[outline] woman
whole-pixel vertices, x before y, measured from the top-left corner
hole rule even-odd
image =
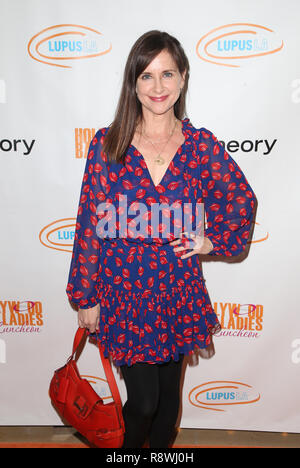
[[[234,256],[246,249],[254,207],[254,194],[241,170],[210,131],[205,128],[196,129],[184,115],[189,75],[189,63],[179,41],[165,32],[151,31],[139,38],[132,48],[126,65],[122,90],[114,121],[110,127],[100,129],[91,142],[84,175],[77,219],[75,240],[67,290],[69,300],[79,305],[78,322],[80,327],[85,327],[100,340],[106,356],[110,355],[116,365],[120,367],[126,386],[128,398],[123,409],[126,433],[123,447],[142,447],[148,437],[150,447],[169,447],[180,408],[179,387],[183,357],[197,348],[205,348],[210,345],[213,334],[221,329],[211,304],[202,275],[199,254]],[[166,222],[149,223],[154,217],[152,207],[164,204],[163,211],[169,221],[173,214],[164,210],[174,204],[190,208],[183,224],[175,215],[168,227]],[[207,221],[203,237],[201,230],[203,219],[197,217],[203,202]]]

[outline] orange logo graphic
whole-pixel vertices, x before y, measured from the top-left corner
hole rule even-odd
[[[39,333],[44,324],[42,303],[39,301],[28,301],[0,300],[0,333]]]
[[[262,242],[268,239],[269,237],[269,232],[267,232],[262,228],[260,223],[256,222],[255,223],[255,228],[253,232],[253,236],[251,240],[252,241],[248,241],[249,244]]]
[[[240,338],[259,338],[260,334],[263,330],[263,319],[264,309],[263,305],[226,303],[220,302],[214,302],[214,310],[219,320],[222,330],[215,336],[219,337],[224,336],[228,337],[228,336]]]
[[[93,128],[75,128],[75,157],[79,159],[84,158],[86,158],[90,143],[95,134],[95,129]]]
[[[111,52],[112,46],[102,33],[94,29],[85,26],[73,24],[62,24],[52,26],[44,29],[32,37],[28,44],[27,50],[31,58],[39,62],[49,65],[64,68],[71,68],[74,63],[79,60],[98,57]]]
[[[81,378],[83,378],[87,380],[91,385],[96,393],[100,396],[103,401],[111,399],[112,397],[111,393],[107,380],[103,379],[102,378],[90,375],[81,375]]]
[[[196,47],[196,51],[199,58],[207,62],[223,66],[232,67],[236,68],[241,66],[245,59],[254,59],[279,52],[283,47],[283,42],[272,29],[259,25],[247,23],[234,23],[225,25],[215,28],[200,38]]]
[[[61,251],[72,252],[75,233],[76,222],[76,218],[66,218],[57,220],[45,226],[39,233],[39,241],[46,247]],[[93,132],[94,128],[90,132],[86,132],[85,137],[77,147],[76,152],[76,157],[83,157],[86,153],[89,139]],[[260,238],[252,240],[251,243],[262,242],[268,238],[269,234],[262,234]],[[83,137],[84,132],[76,132]],[[86,145],[84,150],[82,145]],[[259,222],[254,224],[259,225]]]
[[[251,404],[260,400],[260,395],[249,385],[244,383],[232,381],[210,381],[197,386],[192,389],[189,394],[189,400],[192,405],[203,409],[215,411],[224,412],[228,406]]]
[[[76,218],[65,218],[53,222],[49,224],[42,229],[39,234],[39,239],[42,244],[46,247],[61,251],[70,252],[72,253],[73,249],[73,242],[75,234]]]

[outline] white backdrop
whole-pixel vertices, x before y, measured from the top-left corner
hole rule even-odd
[[[299,247],[299,112],[300,108],[299,31],[300,3],[296,0],[226,0],[188,0],[153,0],[149,3],[138,0],[0,0],[0,113],[1,214],[0,325],[0,425],[60,425],[61,421],[50,404],[48,386],[54,369],[63,365],[70,353],[76,325],[76,314],[69,306],[65,290],[71,255],[75,220],[88,143],[96,130],[112,121],[120,89],[124,65],[131,46],[140,35],[151,29],[165,30],[180,40],[190,60],[191,74],[188,102],[188,116],[195,127],[207,127],[221,140],[245,173],[259,201],[253,239],[248,257],[241,262],[210,261],[202,264],[211,299],[224,328],[214,341],[216,353],[213,358],[195,360],[187,365],[182,393],[181,427],[300,432],[299,386],[300,382]],[[88,343],[79,362],[79,367],[103,397],[109,398],[96,347]],[[122,400],[126,400],[125,385],[116,372]]]

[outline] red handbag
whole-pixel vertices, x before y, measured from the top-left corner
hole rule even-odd
[[[95,391],[87,380],[81,378],[77,366],[75,356],[76,351],[83,337],[86,333],[86,329],[78,328],[74,339],[73,348],[73,352],[64,367],[56,370],[50,384],[49,395],[53,405],[62,419],[77,430],[81,434],[93,445],[100,448],[119,448],[123,445],[124,427],[124,423],[122,413],[122,405],[119,393],[109,359],[104,357],[100,344],[98,346],[104,370],[111,392],[114,401],[108,404],[104,404],[103,401]]]

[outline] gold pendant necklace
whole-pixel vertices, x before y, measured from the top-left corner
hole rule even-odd
[[[161,154],[164,150],[166,146],[170,140],[174,133],[177,121],[175,118],[174,126],[170,135],[167,141],[162,149],[154,159],[154,162],[159,165],[161,165],[165,164],[165,160],[161,155]],[[156,152],[157,150],[157,148],[155,147],[153,142],[145,135],[144,131],[142,131],[142,135],[147,141],[151,143],[155,150]]]

